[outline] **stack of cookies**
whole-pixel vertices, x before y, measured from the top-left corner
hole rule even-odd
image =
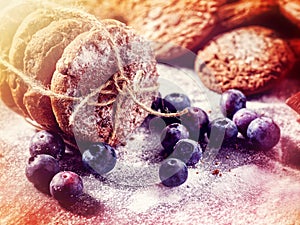
[[[23,116],[36,123],[39,127],[61,133],[67,138],[79,141],[102,141],[115,145],[121,144],[132,130],[141,124],[148,113],[137,104],[150,106],[158,88],[157,81],[158,77],[155,58],[149,43],[124,24],[115,20],[99,20],[95,17],[77,8],[70,8],[47,2],[27,1],[10,5],[2,11],[0,29],[2,34],[0,38],[1,54],[1,98],[6,105]],[[130,92],[132,97],[128,97]]]

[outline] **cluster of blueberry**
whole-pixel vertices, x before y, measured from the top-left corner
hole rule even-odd
[[[228,118],[225,119],[224,126],[226,127],[224,140],[231,138],[235,139],[239,133],[247,140],[249,145],[254,149],[266,151],[272,148],[279,142],[280,138],[280,129],[276,123],[270,118],[266,116],[257,114],[256,112],[250,109],[246,108],[246,98],[243,93],[238,90],[230,89],[222,94],[220,103],[222,114]],[[215,126],[213,123],[212,128],[220,126],[218,119]]]
[[[208,144],[209,148],[218,148],[229,143],[235,143],[239,133],[246,139],[248,144],[255,149],[262,150],[268,150],[272,148],[279,142],[280,136],[280,129],[272,119],[264,116],[261,116],[246,107],[246,97],[240,90],[230,89],[222,94],[220,104],[220,108],[224,117],[215,119],[210,122],[206,112],[200,108],[191,106],[191,102],[187,96],[183,94],[175,93],[170,94],[163,98],[159,95],[152,105],[153,109],[163,112],[169,112],[174,113],[187,108],[187,113],[180,117],[171,118],[157,117],[150,114],[149,128],[153,131],[161,131],[160,141],[163,148],[162,155],[166,158],[160,168],[159,175],[163,185],[170,187],[179,186],[185,182],[188,176],[188,171],[187,167],[196,165],[202,157],[202,154],[205,149],[204,147]]]
[[[150,130],[159,131],[161,144],[163,148],[161,153],[164,159],[159,168],[159,176],[162,184],[168,187],[175,187],[184,183],[188,177],[188,167],[192,167],[196,165],[202,157],[207,145],[211,148],[220,147],[228,142],[234,144],[239,132],[255,149],[267,150],[272,148],[278,143],[280,136],[280,129],[271,118],[259,115],[255,112],[246,108],[246,98],[243,93],[237,90],[232,89],[223,93],[221,97],[220,107],[224,117],[210,121],[206,112],[200,108],[191,106],[191,102],[187,96],[183,94],[175,93],[169,94],[163,99],[160,94],[152,104],[152,109],[166,113],[175,113],[180,111],[186,109],[187,113],[179,117],[158,117],[151,114],[146,120]],[[29,181],[33,183],[35,187],[42,191],[50,194],[60,202],[74,202],[83,192],[83,183],[81,177],[77,174],[71,171],[60,171],[59,160],[65,155],[65,144],[62,138],[57,134],[47,131],[39,131],[32,138],[30,144],[30,156],[26,168],[26,175]],[[117,159],[115,149],[106,143],[92,143],[87,146],[82,154],[82,162],[84,166],[90,173],[102,175],[108,173],[115,167]]]
[[[29,159],[25,171],[27,179],[34,184],[37,189],[45,193],[50,194],[57,200],[62,203],[74,203],[83,192],[83,183],[81,177],[76,173],[72,171],[61,171],[59,162],[65,154],[65,144],[63,139],[57,134],[43,130],[38,132],[32,137],[29,148],[31,157]],[[107,173],[113,169],[116,163],[116,154],[114,148],[104,143],[93,143],[86,148],[82,155],[82,161],[85,168],[92,173],[103,174]]]
[[[160,93],[152,105],[152,109],[165,113],[175,113],[187,109],[187,113],[181,116],[175,117],[159,117],[152,115],[148,116],[147,122],[148,124],[148,128],[153,132],[159,132],[160,136],[160,141],[163,148],[161,153],[164,158],[166,158],[162,163],[159,169],[159,176],[162,184],[168,187],[173,187],[178,186],[184,183],[188,176],[188,167],[195,166],[202,157],[203,147],[201,144],[205,142],[205,135],[208,131],[209,125],[209,119],[207,113],[200,108],[191,106],[191,102],[187,95],[180,93],[171,93],[162,98]]]

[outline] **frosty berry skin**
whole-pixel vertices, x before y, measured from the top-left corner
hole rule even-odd
[[[233,115],[239,110],[243,108],[246,108],[246,98],[244,94],[240,91],[235,89],[230,89],[221,94],[220,107],[222,114],[226,117],[230,119],[232,119]]]
[[[199,143],[193,140],[189,139],[182,139],[178,141],[174,147],[174,150],[170,157],[179,159],[184,162],[187,166],[195,166],[199,161],[202,157],[202,149]]]
[[[162,109],[161,111],[165,113],[175,113],[183,110],[186,108],[191,106],[191,102],[189,98],[189,97],[184,94],[180,93],[173,93],[166,95],[164,99],[162,101]],[[180,117],[163,117],[163,118],[167,125],[169,125],[173,123],[181,123]]]
[[[115,166],[117,161],[117,158],[115,150],[113,147],[105,143],[100,142],[98,143],[94,143],[87,147],[87,149],[83,152],[82,157],[82,159],[84,166],[92,172],[95,173],[102,175],[107,173],[111,171]]]
[[[35,134],[31,139],[30,144],[30,148],[29,148],[31,156],[34,156],[40,154],[47,154],[53,156],[53,157],[58,159],[62,157],[64,155],[65,151],[65,145],[64,141],[61,136],[55,133],[49,131],[43,130],[36,133]]]
[[[163,185],[169,187],[174,187],[179,186],[185,182],[187,180],[188,176],[188,171],[187,167],[185,163],[178,159],[172,158],[167,158],[161,165],[159,169],[159,177]]]
[[[63,171],[56,174],[51,181],[51,182],[49,186],[51,195],[57,200],[62,203],[73,203],[77,200],[79,196],[83,194],[83,183],[81,178],[75,173],[71,171]]]
[[[155,110],[156,111],[161,111],[162,109],[162,103],[163,99],[161,94],[159,91],[158,93],[151,105],[151,109]]]
[[[271,149],[279,142],[280,138],[280,133],[281,135],[280,129],[276,123],[270,118],[266,117],[259,117],[251,122],[248,127],[247,132],[247,137],[249,140],[249,142],[255,149],[267,151],[267,150]]]
[[[189,98],[189,97],[184,94],[180,93],[173,93],[166,95],[162,102],[162,106],[163,112],[169,112],[174,113],[180,111],[181,111],[186,108],[191,106],[191,102]]]
[[[164,128],[161,134],[160,140],[162,145],[164,149],[164,154],[169,155],[173,152],[173,149],[177,142],[181,139],[185,139],[189,138],[189,133],[186,127],[182,125],[177,123],[173,123]]]
[[[246,108],[243,108],[239,110],[233,115],[233,121],[236,125],[238,129],[239,132],[245,137],[247,137],[247,130],[249,125],[254,119],[258,118],[258,114],[255,112],[251,110]]]
[[[209,140],[209,145],[213,147],[219,147],[223,144],[233,142],[236,140],[238,134],[238,130],[234,122],[231,120],[227,118],[220,118],[213,120],[209,125],[209,130],[208,134]]]
[[[181,116],[181,123],[187,128],[189,132],[190,138],[196,141],[202,141],[205,135],[208,131],[209,120],[208,116],[206,112],[200,108],[196,107],[188,107],[188,112],[185,114]]]
[[[40,154],[33,157],[30,157],[27,163],[25,171],[25,174],[28,180],[32,183],[33,183],[36,188],[45,193],[49,193],[49,185],[51,181],[55,174],[57,174],[60,170],[59,164],[57,160],[53,157],[49,155],[44,154]]]

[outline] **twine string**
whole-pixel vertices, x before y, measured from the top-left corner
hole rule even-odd
[[[85,105],[89,105],[93,106],[102,107],[116,103],[115,107],[113,125],[113,131],[111,135],[113,141],[116,137],[116,129],[120,124],[119,116],[123,98],[129,94],[130,98],[140,107],[147,112],[156,116],[169,117],[177,117],[187,113],[187,109],[174,113],[163,113],[156,111],[139,101],[136,95],[145,92],[158,92],[158,86],[156,85],[142,89],[138,84],[141,80],[143,75],[143,71],[139,70],[135,73],[137,81],[134,85],[125,74],[125,73],[120,52],[111,34],[102,22],[91,15],[80,10],[71,8],[73,14],[77,13],[83,17],[89,18],[93,21],[95,25],[92,29],[101,29],[107,37],[115,54],[118,71],[112,78],[92,91],[87,95],[79,97],[70,96],[63,94],[59,94],[54,92],[37,81],[27,74],[20,70],[10,63],[0,54],[0,62],[6,69],[19,77],[27,85],[39,94],[53,98],[62,100],[78,102],[69,118],[69,125],[74,125],[76,116]],[[94,101],[90,101],[99,94],[104,95],[112,95],[112,97],[106,101],[102,102]],[[115,87],[115,91],[113,87]]]

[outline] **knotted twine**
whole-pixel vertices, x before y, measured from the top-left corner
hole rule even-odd
[[[156,111],[139,101],[135,93],[149,92],[158,91],[158,86],[154,86],[149,88],[141,88],[136,84],[134,88],[130,87],[130,80],[126,76],[123,67],[123,62],[120,55],[119,49],[117,48],[112,36],[105,25],[99,20],[90,14],[75,8],[62,8],[67,12],[76,14],[89,19],[95,23],[94,27],[92,29],[100,29],[105,32],[111,45],[116,58],[117,66],[119,73],[114,74],[112,79],[101,85],[85,96],[77,97],[60,94],[54,92],[49,88],[47,88],[40,82],[34,79],[29,75],[18,69],[8,61],[7,61],[3,55],[0,55],[0,63],[9,71],[16,75],[29,87],[36,92],[42,95],[61,100],[65,100],[78,102],[69,118],[69,125],[74,125],[76,115],[84,105],[88,105],[101,107],[110,105],[116,103],[116,107],[114,113],[115,117],[113,121],[113,132],[111,138],[113,141],[116,137],[116,127],[120,126],[119,112],[121,107],[121,101],[117,101],[117,97],[124,96],[128,93],[133,102],[147,112],[154,115],[164,117],[177,117],[187,113],[187,109],[174,113],[164,113]],[[94,96],[99,94],[106,95],[115,95],[107,101],[103,102],[98,102],[90,101]],[[137,70],[135,76],[141,78],[143,74],[143,70]],[[116,88],[117,92],[116,92],[110,88],[112,85]],[[42,127],[38,127],[36,128],[43,129]]]

